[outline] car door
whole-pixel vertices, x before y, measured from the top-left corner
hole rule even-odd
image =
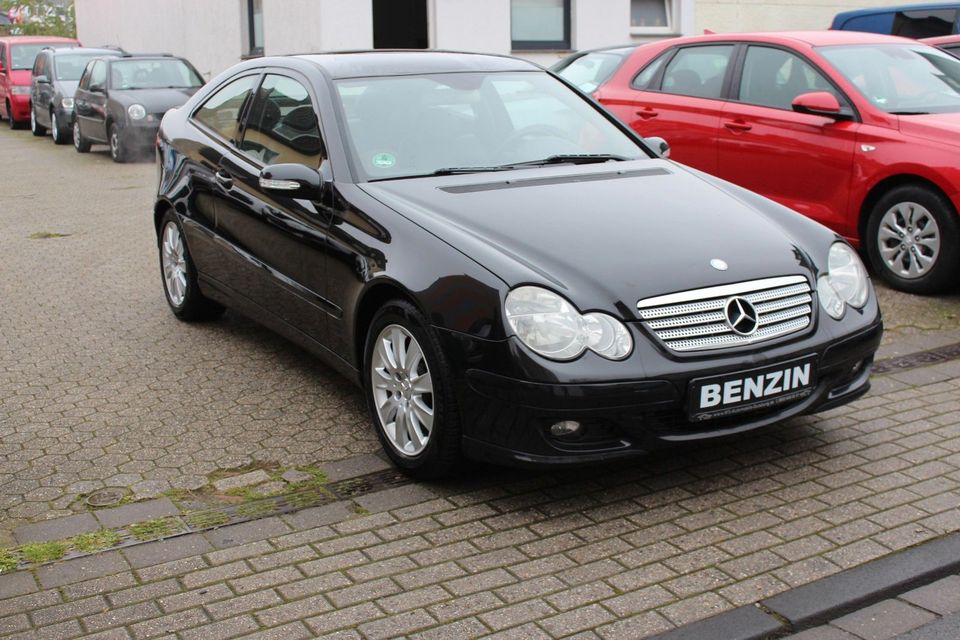
[[[54,79],[53,58],[47,53],[41,52],[36,58],[32,76],[31,91],[32,106],[37,122],[47,128],[50,124],[50,116],[48,108],[52,100],[53,94],[53,87],[52,83]]]
[[[105,120],[106,116],[106,90],[107,66],[105,60],[94,60],[85,71],[75,97],[75,104],[76,116],[81,128],[83,135],[87,138],[101,142],[106,142]]]
[[[728,102],[723,109],[720,131],[718,176],[766,196],[833,228],[841,228],[848,205],[858,124],[847,99],[818,68],[795,52],[779,47],[751,44],[745,48],[739,73],[731,90],[736,99]],[[839,99],[845,117],[840,119],[795,112],[791,106],[795,96],[815,91],[831,92]]]
[[[717,168],[717,143],[720,115],[724,107],[724,89],[729,82],[728,75],[735,45],[727,43],[683,46],[667,51],[642,69],[634,78],[628,87],[604,87],[601,101],[618,117],[641,135],[663,137],[671,145],[671,158],[712,174]]]
[[[260,185],[260,171],[270,165],[296,163],[321,171],[326,156],[315,99],[306,80],[292,72],[278,71],[265,74],[247,112],[238,145],[222,156],[215,177],[218,186],[216,201],[216,234],[231,247],[235,265],[225,276],[227,285],[287,325],[326,345],[327,315],[333,310],[326,297],[326,237],[331,215],[327,204],[299,199],[264,190]]]

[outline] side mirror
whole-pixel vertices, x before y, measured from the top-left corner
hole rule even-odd
[[[792,102],[792,108],[795,112],[827,117],[835,119],[842,119],[850,117],[841,112],[842,107],[834,94],[824,91],[817,92],[811,92],[798,95]]]
[[[300,164],[290,163],[265,166],[260,172],[259,181],[260,187],[269,193],[295,198],[318,200],[322,191],[323,181],[319,171]]]
[[[646,137],[644,140],[660,158],[669,159],[670,155],[670,147],[667,141],[660,137]]]
[[[50,84],[50,79],[45,75],[39,75],[35,77],[35,79],[38,84]]]
[[[104,93],[104,86],[101,84],[90,84],[87,89],[92,93]]]

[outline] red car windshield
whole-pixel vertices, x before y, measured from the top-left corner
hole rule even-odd
[[[10,52],[11,70],[32,70],[37,54],[43,49],[52,45],[49,43],[36,43],[34,44],[23,44],[11,46]]]
[[[908,44],[885,45],[850,45],[822,47],[818,51],[876,107],[892,114],[905,115],[952,112],[960,112],[960,59],[928,46]]]

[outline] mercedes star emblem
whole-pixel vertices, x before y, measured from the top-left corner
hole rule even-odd
[[[723,260],[718,258],[710,259],[710,265],[717,270],[724,271],[728,269],[728,264]]]
[[[725,317],[727,323],[735,333],[745,336],[749,336],[756,332],[758,325],[758,314],[755,307],[749,301],[742,297],[732,297],[727,302],[725,308]]]

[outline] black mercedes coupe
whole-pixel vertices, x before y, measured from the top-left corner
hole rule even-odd
[[[531,63],[508,57],[442,52],[357,52],[254,59],[235,65],[164,117],[157,142],[160,179],[154,214],[164,290],[173,313],[183,321],[210,319],[230,306],[308,349],[362,387],[377,435],[394,464],[413,476],[434,477],[450,472],[462,455],[513,465],[567,465],[635,456],[669,444],[731,435],[849,402],[865,393],[882,326],[875,293],[857,253],[834,232],[772,201],[668,160],[663,140],[643,140],[566,82]]]

